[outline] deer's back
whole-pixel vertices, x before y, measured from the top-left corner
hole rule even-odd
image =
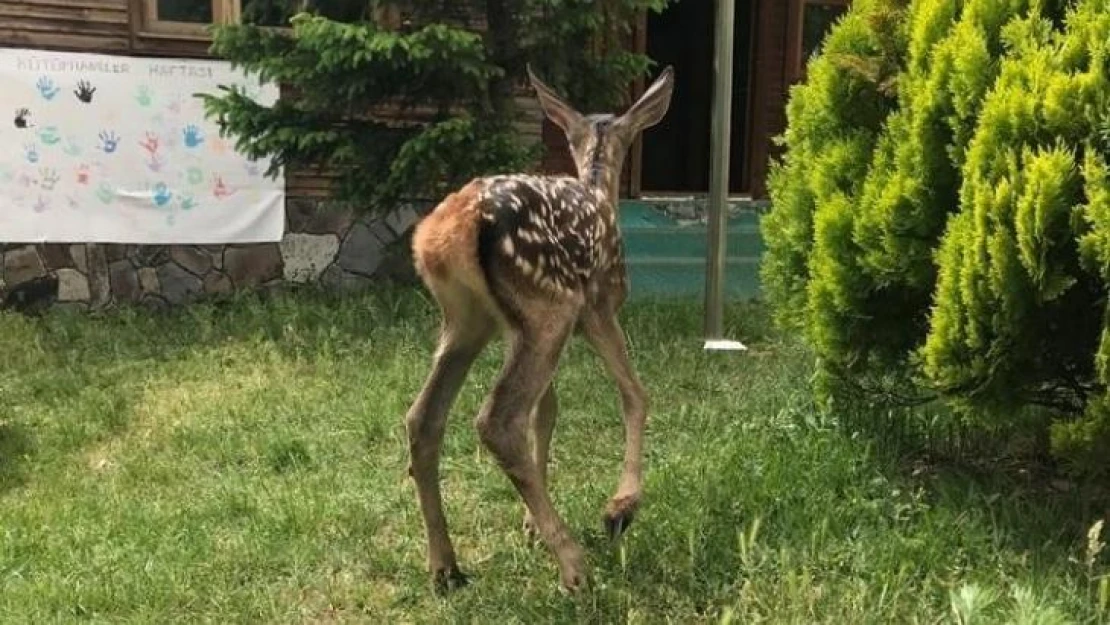
[[[615,209],[609,205],[603,193],[568,177],[514,175],[481,178],[477,206],[480,218],[478,234],[479,257],[484,268],[496,266],[500,273],[510,268],[518,279],[547,291],[560,292],[581,292],[600,281],[623,285],[623,259]]]

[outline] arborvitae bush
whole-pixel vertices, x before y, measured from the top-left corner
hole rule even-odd
[[[1110,311],[1107,294],[1110,283],[1110,90],[1110,0],[858,0],[831,32],[809,65],[807,81],[792,90],[782,158],[774,164],[770,185],[773,208],[763,223],[769,250],[762,270],[765,289],[781,324],[801,331],[820,359],[819,394],[831,406],[846,406],[849,400],[910,402],[940,400],[951,423],[1001,434],[1027,433],[1030,423],[1072,467],[1099,473],[1110,469]]]

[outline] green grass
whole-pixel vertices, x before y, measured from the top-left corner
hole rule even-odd
[[[986,472],[924,461],[877,436],[852,431],[814,411],[808,392],[810,360],[793,341],[772,333],[759,306],[731,307],[729,332],[754,348],[746,355],[702,353],[699,338],[700,306],[695,303],[631,304],[624,317],[638,367],[652,395],[645,506],[619,548],[602,539],[600,513],[618,478],[622,433],[615,394],[599,363],[579,340],[570,348],[558,377],[562,411],[555,438],[552,486],[556,504],[587,548],[595,571],[593,589],[576,599],[562,596],[553,560],[521,534],[521,507],[512,488],[477,442],[471,423],[499,362],[500,350],[491,348],[476,367],[449,424],[443,468],[448,513],[462,565],[474,583],[445,599],[431,595],[424,568],[423,533],[407,466],[402,417],[427,371],[437,320],[427,301],[406,291],[341,299],[302,294],[198,306],[168,315],[124,310],[93,319],[58,312],[39,319],[0,314],[0,622],[12,623],[89,622],[335,623],[733,622],[922,623],[949,622],[1103,622],[1099,577],[1106,569],[1097,553],[1088,564],[1087,530],[1109,507],[1101,491],[1074,485],[1055,489],[1018,471]]]

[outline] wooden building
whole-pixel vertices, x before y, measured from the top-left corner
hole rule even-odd
[[[730,191],[737,195],[764,198],[767,166],[774,149],[773,138],[783,130],[788,87],[802,76],[804,62],[830,24],[844,11],[849,0],[736,0],[736,6]],[[697,195],[707,192],[715,3],[711,0],[680,0],[662,13],[643,16],[635,30],[634,47],[663,64],[675,65],[677,84],[671,111],[663,122],[646,134],[633,151],[626,174],[625,195]],[[205,24],[234,22],[252,0],[0,0],[0,45],[62,50],[142,55],[195,57],[207,55]],[[563,136],[547,122],[541,130],[548,149],[542,168],[550,172],[571,170]],[[318,196],[326,190],[326,181],[289,172],[289,196]]]
[[[850,0],[736,0],[730,166],[730,194],[761,199],[766,198],[766,174],[774,149],[774,138],[785,128],[785,106],[789,87],[803,77],[806,59],[813,53],[829,27],[846,11]],[[680,0],[660,14],[645,15],[635,29],[635,50],[646,53],[661,65],[674,65],[676,72],[676,86],[671,109],[661,124],[647,132],[633,150],[626,173],[624,194],[630,197],[706,195],[708,189],[713,65],[716,4],[713,0]],[[547,170],[568,171],[569,157],[558,129],[546,122],[542,133],[548,150],[544,165]]]

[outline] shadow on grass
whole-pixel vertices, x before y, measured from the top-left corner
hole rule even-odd
[[[141,393],[153,381],[173,375],[179,363],[219,357],[220,349],[229,344],[257,345],[291,360],[320,358],[323,344],[371,353],[371,341],[384,340],[393,332],[414,336],[427,334],[430,349],[434,334],[429,304],[411,288],[385,286],[372,293],[331,293],[311,288],[284,292],[239,294],[180,307],[158,310],[127,304],[95,314],[56,310],[28,317],[9,312],[3,319],[8,350],[23,350],[8,367],[10,388],[4,388],[7,402],[26,409],[7,423],[0,421],[0,489],[18,483],[26,455],[75,454],[93,444],[103,444],[129,431]],[[46,439],[36,430],[48,426],[53,434]]]
[[[0,422],[0,493],[17,488],[25,483],[26,479],[25,471],[28,458],[32,453],[34,446],[32,438],[25,428],[17,424]]]

